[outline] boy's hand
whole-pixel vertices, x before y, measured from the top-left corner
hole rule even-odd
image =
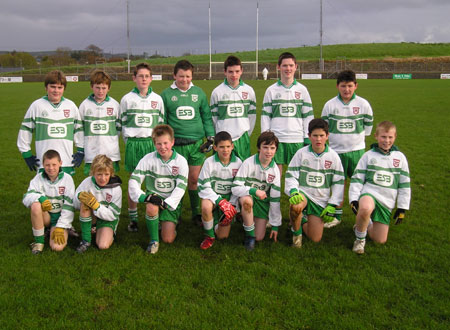
[[[84,191],[80,193],[78,197],[80,201],[81,202],[90,208],[94,210],[97,210],[100,206],[100,204],[92,193]]]
[[[256,196],[261,200],[263,200],[267,198],[267,195],[265,191],[261,190],[258,189],[255,193]]]
[[[73,158],[72,163],[74,166],[75,167],[79,167],[81,164],[84,158],[84,151],[79,150],[74,154],[72,156]]]
[[[56,227],[55,227],[52,233],[51,238],[56,244],[61,245],[65,244],[65,239],[64,232],[65,232],[64,228]]]
[[[359,202],[357,201],[351,201],[350,205],[351,207],[351,209],[355,215],[357,215],[359,206]]]
[[[47,212],[51,210],[52,209],[52,205],[50,201],[50,200],[47,199],[45,200],[41,203],[41,207],[42,211]]]
[[[327,223],[333,221],[335,216],[335,207],[331,205],[327,205],[323,211],[322,212],[320,216],[323,220],[323,221]]]
[[[274,242],[277,242],[278,231],[272,230],[271,231],[269,238],[270,239],[272,239],[273,237]]]
[[[213,144],[214,140],[214,137],[210,136],[208,138],[207,136],[207,141],[199,147],[200,152],[205,153],[210,152],[212,149]]]
[[[39,159],[36,158],[36,156],[32,155],[30,157],[24,158],[25,161],[31,172],[32,171],[37,171],[37,169],[39,166]]]
[[[223,199],[218,203],[220,210],[224,213],[226,218],[228,219],[232,219],[237,213],[236,209],[235,208],[230,202],[225,199]]]
[[[401,224],[405,216],[405,210],[400,208],[397,208],[393,217],[393,220],[396,220],[395,225]]]
[[[156,194],[150,194],[149,196],[148,194],[144,201],[146,203],[150,203],[160,207],[161,209],[165,209],[167,208],[167,204],[165,203],[163,199]]]
[[[304,199],[302,195],[298,192],[293,192],[290,197],[289,199],[289,203],[292,205],[295,205],[301,203]]]

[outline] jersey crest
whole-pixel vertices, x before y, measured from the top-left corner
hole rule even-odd
[[[65,187],[64,186],[60,186],[59,189],[59,193],[60,195],[64,195],[65,191]]]
[[[106,198],[105,196],[106,202],[110,203],[112,199],[112,195],[108,193],[106,193]]]
[[[70,109],[64,109],[63,111],[65,119],[66,117],[67,119],[70,115]]]
[[[358,107],[353,107],[353,114],[355,115],[359,114],[360,110],[360,108]]]
[[[158,104],[156,101],[151,101],[151,105],[152,109],[156,109]]]
[[[242,92],[242,99],[246,100],[248,97],[248,93],[246,92]]]
[[[232,176],[235,177],[238,171],[238,169],[232,169]]]
[[[326,169],[330,169],[332,164],[332,161],[326,160],[325,159],[324,166]]]
[[[270,183],[272,183],[274,181],[275,177],[275,175],[269,174],[268,174],[267,178],[267,182]]]
[[[109,116],[113,115],[113,108],[112,107],[108,107],[107,110],[107,115]]]
[[[197,102],[198,100],[198,95],[196,94],[192,94],[191,96],[192,102]]]
[[[177,175],[179,174],[179,167],[177,166],[172,166],[172,175],[176,176]]]
[[[393,159],[393,166],[395,167],[399,167],[400,163],[400,159]]]
[[[301,92],[296,91],[295,93],[295,97],[296,99],[300,99],[301,95]]]

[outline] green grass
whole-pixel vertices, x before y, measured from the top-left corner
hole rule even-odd
[[[200,251],[202,231],[190,224],[190,210],[185,213],[174,245],[162,244],[157,256],[144,253],[149,238],[140,212],[140,231],[135,234],[127,232],[127,204],[125,199],[117,240],[108,251],[100,251],[94,248],[81,256],[73,250],[79,242],[72,240],[62,253],[52,253],[47,244],[42,256],[31,255],[28,245],[32,240],[29,212],[20,201],[33,175],[27,168],[16,147],[17,134],[28,105],[44,93],[43,83],[0,84],[0,114],[1,167],[0,274],[0,329],[61,328],[77,329],[81,328],[98,329],[170,328],[197,329],[205,328],[262,329],[383,329],[387,328],[422,329],[448,329],[450,322],[449,291],[449,265],[448,187],[450,183],[450,160],[447,144],[450,139],[448,109],[450,105],[449,80],[368,80],[359,82],[358,94],[368,99],[374,110],[375,122],[392,119],[398,126],[398,144],[409,160],[412,183],[412,202],[403,225],[391,227],[387,244],[382,247],[368,241],[365,255],[358,256],[351,252],[354,217],[347,205],[344,209],[344,223],[325,232],[322,242],[316,244],[306,239],[302,250],[291,249],[286,224],[288,207],[286,196],[281,200],[284,224],[280,232],[280,242],[276,244],[266,240],[257,246],[253,253],[247,253],[242,246],[243,231],[240,225],[234,224],[229,240],[216,243],[209,251]],[[311,94],[316,117],[320,115],[323,104],[337,93],[333,80],[304,81]],[[88,83],[69,84],[65,96],[79,104],[89,93]],[[133,87],[132,82],[113,82],[112,96],[118,100]],[[257,94],[259,115],[265,89],[272,81],[250,81]],[[208,95],[220,81],[196,81]],[[154,81],[151,86],[159,93],[170,84],[166,81]],[[119,174],[124,181],[123,190],[127,188],[127,175],[122,168]],[[74,179],[78,185],[83,178],[79,171]],[[79,228],[77,215],[73,223]],[[375,141],[370,136],[367,145]]]

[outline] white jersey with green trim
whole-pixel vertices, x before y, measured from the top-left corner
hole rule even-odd
[[[71,228],[74,215],[74,208],[73,203],[75,191],[74,181],[70,175],[64,172],[60,172],[56,180],[52,182],[44,172],[40,172],[31,180],[27,191],[23,197],[23,203],[26,207],[30,208],[33,203],[38,202],[40,197],[46,197],[52,203],[52,208],[48,213],[61,213],[56,226],[62,228]]]
[[[224,198],[231,202],[233,205],[237,205],[237,197],[231,193],[231,188],[235,177],[242,163],[242,162],[233,152],[230,161],[226,166],[220,160],[217,153],[216,154],[206,159],[200,172],[198,182],[199,197],[202,199],[208,199],[216,205],[219,198]]]
[[[373,111],[368,101],[354,94],[348,105],[344,103],[339,95],[328,101],[324,106],[321,117],[329,123],[329,145],[338,153],[345,153],[365,149],[365,136],[370,136],[373,125]]]
[[[131,200],[139,203],[139,199],[142,195],[154,193],[162,197],[171,210],[175,210],[180,202],[185,192],[187,185],[187,180],[189,168],[185,158],[173,150],[172,156],[165,162],[156,151],[148,154],[140,160],[135,170],[130,177],[128,190]],[[140,188],[145,182],[145,192]]]
[[[139,95],[139,89],[135,88],[122,98],[120,104],[120,117],[123,137],[125,140],[130,137],[145,138],[150,138],[154,127],[164,122],[164,105],[161,96],[153,92],[150,87],[147,94],[145,97]]]
[[[75,194],[74,202],[75,208],[79,209],[81,204],[78,198],[79,194],[84,191],[92,193],[97,200],[99,202],[100,206],[97,210],[93,210],[94,216],[100,219],[107,221],[113,221],[118,220],[121,212],[122,202],[122,190],[120,185],[113,187],[99,187],[96,182],[94,176],[90,176],[85,178],[77,188]]]
[[[239,84],[236,88],[231,87],[225,78],[225,81],[215,88],[211,94],[210,105],[212,116],[216,132],[227,131],[232,137],[233,142],[238,139],[247,131],[250,137],[252,133],[255,125],[256,117],[256,97],[253,88],[242,81]]]
[[[310,146],[305,146],[297,151],[289,164],[285,177],[285,193],[289,196],[295,191],[301,192],[316,204],[324,208],[329,204],[337,206],[343,201],[344,191],[344,175],[342,163],[337,153],[326,145],[325,150],[319,155],[314,152]]]
[[[239,169],[233,182],[232,190],[232,194],[237,196],[238,198],[250,195],[250,190],[253,189],[265,191],[268,196],[267,198],[270,204],[269,211],[269,223],[273,226],[280,226],[282,221],[280,205],[281,176],[278,167],[273,160],[268,167],[263,168],[259,160],[259,154],[255,154],[244,161]]]
[[[55,104],[51,103],[46,96],[33,102],[30,106],[26,113],[18,134],[17,145],[20,152],[31,155],[31,145],[34,131],[35,135],[35,148],[36,156],[40,161],[40,168],[43,168],[43,154],[50,149],[56,150],[60,155],[63,167],[72,167],[73,143],[79,148],[83,148],[83,141],[80,117],[78,109],[74,102],[66,98],[62,98],[59,104]]]
[[[285,86],[279,81],[268,87],[264,95],[263,106],[261,117],[261,132],[268,130],[273,131],[281,143],[303,143],[304,139],[308,137],[308,127],[309,123],[314,117],[311,99],[308,91],[306,87],[295,80],[289,88]]]
[[[119,136],[121,129],[121,124],[119,112],[119,103],[108,95],[102,103],[97,103],[92,94],[81,103],[79,109],[83,131],[84,141],[85,163],[92,163],[94,157],[100,154],[106,155],[113,161],[120,161]]]
[[[351,180],[349,191],[349,201],[358,201],[362,194],[370,194],[381,204],[390,210],[394,209],[397,200],[397,207],[407,210],[409,209],[411,196],[410,177],[409,169],[407,160],[404,154],[398,150],[396,146],[392,147],[390,152],[385,154],[379,150],[375,143],[371,149],[365,153],[359,161]]]

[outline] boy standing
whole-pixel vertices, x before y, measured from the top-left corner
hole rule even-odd
[[[172,243],[176,237],[176,225],[181,212],[181,200],[185,192],[188,172],[188,165],[186,159],[172,149],[174,142],[174,133],[172,128],[168,125],[158,125],[153,129],[152,137],[157,151],[148,154],[141,159],[131,177],[129,181],[129,195],[135,203],[146,203],[146,222],[150,237],[150,243],[146,251],[152,254],[158,253],[159,245],[159,223],[161,220],[161,232],[162,240],[166,243]],[[141,186],[145,181],[145,191],[141,190]]]
[[[373,125],[373,114],[372,109],[368,101],[356,95],[355,92],[358,86],[355,73],[349,69],[338,73],[337,82],[338,95],[327,102],[324,106],[321,117],[328,122],[330,130],[329,143],[330,147],[338,153],[341,160],[346,178],[351,178],[359,160],[365,152],[365,136],[370,136]],[[327,228],[334,227],[340,223],[342,215],[342,203],[336,210],[336,219],[324,226]]]
[[[86,98],[81,104],[79,108],[84,137],[84,145],[85,159],[84,174],[89,175],[91,163],[96,155],[100,154],[104,154],[113,161],[114,170],[118,173],[119,169],[120,154],[119,145],[119,136],[121,129],[121,125],[119,113],[119,103],[114,99],[108,95],[111,85],[111,79],[107,73],[98,69],[91,76],[90,83],[93,93]]]
[[[75,104],[70,100],[64,98],[63,96],[67,83],[65,76],[61,71],[51,71],[46,75],[44,84],[47,92],[47,95],[33,102],[27,111],[18,134],[17,146],[30,170],[32,171],[44,167],[40,162],[45,151],[52,149],[58,152],[62,161],[62,170],[72,175],[74,174],[74,166],[79,167],[84,157],[83,143],[79,111]],[[33,132],[35,132],[35,146],[36,156],[32,154],[30,145],[33,137]],[[76,154],[73,154],[73,148],[74,140],[78,150]]]
[[[23,198],[23,204],[27,207],[31,209],[31,217],[32,229],[35,241],[31,246],[33,254],[38,254],[43,251],[44,245],[45,227],[51,227],[50,236],[50,246],[53,251],[62,251],[67,244],[68,232],[71,227],[74,215],[73,201],[75,189],[73,180],[71,176],[61,170],[62,163],[61,158],[58,152],[54,150],[48,150],[42,156],[44,169],[42,173],[37,173],[35,177],[31,180],[29,187]]]
[[[265,93],[261,118],[261,132],[268,130],[273,131],[279,140],[280,144],[274,159],[278,165],[281,174],[283,164],[289,164],[293,156],[304,144],[308,144],[308,124],[313,118],[313,110],[310,96],[307,88],[295,80],[295,73],[298,67],[295,56],[291,53],[285,52],[279,56],[277,68],[280,72],[280,80],[274,84],[268,87]]]
[[[302,235],[303,231],[313,242],[319,242],[322,237],[324,224],[333,220],[336,207],[342,202],[344,193],[344,174],[339,155],[326,144],[329,135],[327,122],[317,117],[309,123],[308,134],[311,144],[300,149],[294,156],[287,169],[285,183],[285,193],[289,196],[290,210],[290,219],[292,224],[293,240],[293,246],[298,248],[302,247]],[[307,216],[302,220],[303,215]]]
[[[231,227],[231,223],[236,213],[235,207],[237,200],[236,196],[231,194],[231,189],[233,181],[242,163],[242,162],[233,152],[234,147],[231,135],[225,131],[221,131],[214,137],[214,144],[213,148],[216,153],[205,161],[201,170],[199,177],[199,197],[201,198],[202,220],[205,238],[199,247],[204,250],[209,248],[213,245],[216,235],[218,239],[228,238]]]
[[[409,209],[411,194],[409,169],[406,157],[394,144],[396,137],[396,126],[387,120],[378,124],[375,134],[376,144],[371,145],[372,149],[366,152],[359,161],[351,180],[349,191],[349,198],[352,209],[356,215],[356,224],[354,228],[356,239],[353,246],[353,252],[363,255],[367,233],[373,241],[383,244],[387,241],[391,214],[397,200],[397,208],[393,217],[397,225],[404,219],[405,211]]]
[[[243,72],[240,59],[234,56],[229,56],[224,63],[225,81],[218,86],[212,91],[210,102],[212,117],[215,127],[216,132],[225,131],[231,134],[234,146],[234,151],[239,158],[244,160],[250,156],[250,137],[254,128],[256,119],[256,98],[255,93],[252,87],[244,83],[240,78]]]
[[[199,207],[199,200],[197,183],[201,167],[205,159],[204,153],[211,150],[215,133],[211,113],[206,96],[202,89],[192,84],[192,78],[194,67],[188,60],[179,60],[174,67],[174,81],[172,85],[161,93],[166,110],[165,117],[165,123],[171,126],[175,133],[175,140],[174,149],[187,160],[189,165],[188,188],[192,213],[192,217],[194,222],[201,224],[201,217]],[[203,143],[204,136],[207,138],[207,142]]]
[[[269,131],[264,131],[258,138],[257,143],[258,153],[246,159],[240,168],[233,182],[232,190],[232,194],[238,196],[242,215],[245,234],[244,244],[247,250],[252,251],[255,246],[255,241],[260,241],[264,239],[267,223],[269,222],[271,226],[271,232],[270,237],[277,241],[278,229],[281,224],[280,195],[280,183],[281,177],[280,172],[273,159],[278,147],[279,141],[273,132]]]
[[[140,63],[136,67],[133,73],[133,80],[136,84],[135,88],[123,97],[120,103],[120,117],[122,129],[122,133],[125,143],[125,169],[131,174],[135,169],[140,160],[147,154],[155,150],[151,136],[153,128],[164,121],[164,105],[161,97],[153,91],[150,86],[152,79],[152,74],[150,66],[146,63]],[[138,231],[138,219],[137,204],[128,195],[128,210],[130,221],[127,231],[134,232]]]

